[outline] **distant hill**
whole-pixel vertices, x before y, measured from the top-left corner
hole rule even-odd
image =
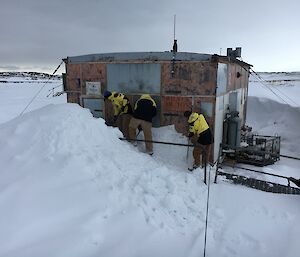
[[[29,82],[30,80],[32,81],[49,79],[50,77],[50,80],[60,80],[62,76],[60,75],[55,75],[51,76],[51,74],[35,72],[0,72],[0,83],[4,83],[8,82],[13,83],[23,83],[24,81]]]

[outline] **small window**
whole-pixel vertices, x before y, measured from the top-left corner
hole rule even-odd
[[[212,117],[213,113],[213,104],[210,102],[202,102],[200,103],[200,107],[201,113],[202,113],[207,117]]]

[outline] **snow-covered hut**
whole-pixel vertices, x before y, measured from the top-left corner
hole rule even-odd
[[[162,126],[174,124],[177,131],[183,133],[187,132],[186,119],[183,115],[186,110],[191,110],[204,113],[214,134],[214,144],[213,159],[217,158],[219,146],[222,141],[223,129],[223,121],[228,108],[232,111],[238,111],[242,126],[245,122],[249,71],[251,65],[238,59],[240,53],[240,49],[233,50],[229,48],[226,56],[181,52],[136,52],[110,53],[83,55],[65,58],[66,72],[64,79],[64,89],[67,94],[68,102],[77,103],[84,107],[89,108],[95,117],[103,117],[108,119],[111,111],[104,103],[102,94],[105,90],[122,92],[128,96],[132,103],[142,94],[150,93],[158,104],[158,114],[154,121],[154,126]]]

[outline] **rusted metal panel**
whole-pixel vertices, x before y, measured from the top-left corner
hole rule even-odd
[[[86,82],[100,82],[101,84],[102,92],[106,85],[106,64],[102,63],[84,63],[79,65],[81,65],[81,74],[82,84],[81,82],[82,88],[82,93],[85,94],[86,94]]]
[[[81,63],[82,69],[82,75],[83,80],[87,80],[85,81],[92,80],[97,81],[97,80],[101,81],[105,81],[106,79],[106,64],[102,63],[83,63],[82,65]]]
[[[80,65],[72,64],[67,64],[67,91],[80,91],[81,89],[81,72]]]
[[[227,92],[242,88],[248,88],[248,80],[249,72],[246,68],[242,67],[239,65],[234,63],[230,63],[229,65],[228,63],[228,81]]]
[[[76,103],[80,104],[81,87],[80,70],[80,65],[67,64],[67,66],[66,71],[67,69],[66,81],[67,81],[65,90],[67,91],[67,102],[72,103]]]
[[[80,97],[86,94],[86,82],[100,82],[103,87],[105,86],[106,82],[106,64],[94,63],[73,64],[67,63],[67,89],[66,87],[67,95],[67,101],[69,102],[81,104]]]
[[[75,103],[80,104],[80,94],[78,93],[74,93],[70,92],[68,93],[67,94],[67,102],[70,103]]]
[[[228,64],[228,79],[227,92],[235,90],[235,65],[233,64]]]
[[[188,130],[188,126],[187,121],[183,114],[186,110],[192,110],[197,112],[201,112],[201,106],[211,110],[209,111],[210,117],[206,117],[211,126],[213,126],[214,118],[214,108],[217,72],[217,64],[209,62],[175,62],[173,66],[173,62],[163,63],[161,76],[162,78],[162,102],[161,125],[167,125],[174,124],[177,131],[186,134]],[[174,67],[174,77],[171,72]]]
[[[242,75],[242,67],[238,65],[235,65],[235,89],[239,89],[244,87],[243,83],[243,79],[241,75]]]
[[[185,111],[190,111],[190,110],[201,113],[205,114],[205,116],[210,126],[214,126],[214,110],[215,98],[213,97],[210,98],[206,97],[200,97],[196,96],[192,97],[184,96],[162,96],[161,106],[162,104],[161,113],[161,125],[169,125],[174,124],[176,129],[179,133],[183,133],[186,134],[188,125],[186,119],[183,115]],[[206,115],[201,109],[206,103],[212,107],[211,116]]]
[[[209,98],[194,97],[194,100],[192,97],[170,96],[162,96],[162,107],[163,125],[175,124],[175,126],[178,132],[185,133],[186,131],[186,119],[183,115],[185,111],[190,111],[190,110],[198,112],[204,114],[207,120],[208,119],[212,125],[214,121],[214,98],[209,99]],[[194,105],[193,102],[194,101]]]
[[[162,97],[163,109],[165,113],[180,112],[184,112],[187,110],[191,110],[192,104],[192,98],[190,97],[172,96],[164,96]]]
[[[246,89],[248,88],[249,78],[249,70],[242,68],[241,71],[241,75],[242,87]],[[248,93],[248,90],[247,91]]]
[[[175,62],[174,66],[171,62],[162,64],[162,71],[161,75],[162,79],[162,95],[175,94],[184,96],[185,95],[214,95],[215,90],[216,86],[216,71],[214,63],[206,62]],[[174,77],[171,72],[174,67]]]

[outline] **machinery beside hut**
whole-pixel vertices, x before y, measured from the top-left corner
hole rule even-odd
[[[112,109],[104,102],[102,93],[106,90],[121,92],[125,94],[133,104],[143,93],[151,94],[158,106],[158,114],[153,122],[154,126],[162,126],[174,124],[177,131],[186,135],[187,129],[186,119],[183,114],[187,109],[204,114],[212,130],[214,138],[214,143],[211,160],[217,160],[220,146],[223,141],[224,118],[228,112],[237,112],[239,116],[238,130],[245,125],[248,88],[248,78],[251,65],[238,59],[240,55],[240,48],[233,50],[229,48],[226,56],[170,51],[172,52],[139,52],[94,54],[70,57],[65,58],[66,72],[64,76],[64,90],[67,94],[67,102],[77,103],[86,108],[90,109],[94,116],[109,119]]]

